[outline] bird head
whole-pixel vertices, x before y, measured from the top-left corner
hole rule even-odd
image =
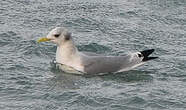
[[[70,39],[71,41],[71,33],[65,28],[61,27],[57,27],[53,29],[48,33],[49,34],[45,37],[41,38],[36,42],[40,42],[38,43],[43,42],[50,41],[58,45],[60,45],[64,44],[64,43],[69,41]]]

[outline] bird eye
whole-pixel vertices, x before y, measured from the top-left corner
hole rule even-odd
[[[55,34],[54,37],[58,38],[59,36],[59,34]]]

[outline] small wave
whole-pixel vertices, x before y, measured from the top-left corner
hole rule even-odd
[[[16,33],[12,31],[9,31],[5,33],[1,33],[0,36],[0,45],[1,47],[12,44],[15,44],[15,40],[19,39],[19,38]]]
[[[109,52],[112,50],[110,48],[103,45],[100,45],[96,43],[91,43],[87,45],[79,45],[78,48],[80,51],[86,51],[90,52],[101,53]]]

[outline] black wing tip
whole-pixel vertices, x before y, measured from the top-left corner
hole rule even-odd
[[[142,61],[145,61],[143,62],[147,61],[159,58],[160,57],[144,57]]]
[[[146,61],[156,59],[159,57],[149,57],[149,55],[153,53],[155,50],[156,49],[149,49],[147,50],[141,51],[141,53],[143,56],[144,57],[142,61]]]
[[[147,57],[155,51],[155,49],[149,49],[147,50],[141,51],[141,54],[145,57]]]

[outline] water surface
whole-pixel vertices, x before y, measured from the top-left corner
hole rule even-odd
[[[162,1],[158,0],[90,0],[35,0],[1,0],[0,5],[0,109],[5,110],[185,110],[186,108],[186,56],[186,47],[186,0],[166,0]],[[160,58],[144,65],[131,71],[115,74],[111,74],[100,76],[82,76],[63,73],[53,67],[56,67],[52,62],[55,57],[56,46],[51,43],[45,43],[39,44],[35,41],[41,37],[46,35],[48,31],[57,26],[63,26],[68,28],[72,33],[78,47],[80,51],[92,51],[98,53],[109,55],[121,55],[125,53],[139,51],[151,48],[157,49],[153,56],[159,56]]]

